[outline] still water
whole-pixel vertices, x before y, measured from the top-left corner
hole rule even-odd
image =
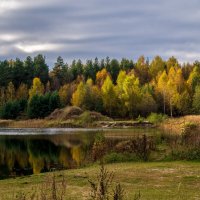
[[[0,179],[11,177],[34,174],[50,171],[74,168],[80,167],[96,161],[102,156],[102,152],[107,151],[112,151],[112,148],[116,147],[120,142],[129,140],[132,138],[139,137],[145,134],[151,137],[160,133],[154,129],[109,129],[105,130],[97,129],[0,129]]]

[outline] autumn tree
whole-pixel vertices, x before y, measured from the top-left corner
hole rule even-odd
[[[183,92],[185,90],[186,86],[186,85],[183,75],[181,68],[180,68],[176,70],[176,74],[174,78],[175,83],[177,87],[177,90],[179,94]]]
[[[102,86],[101,90],[102,94],[103,104],[105,110],[109,115],[110,116],[116,112],[115,109],[117,106],[117,98],[114,86],[111,79],[108,75]]]
[[[73,93],[72,98],[72,105],[80,107],[84,109],[90,109],[90,105],[89,104],[91,96],[90,89],[87,84],[82,81],[81,81],[78,86],[76,91]]]
[[[84,106],[84,102],[85,98],[84,100],[86,94],[86,90],[84,82],[81,81],[78,86],[76,91],[73,93],[72,98],[72,105],[80,107],[83,107]]]
[[[160,56],[156,56],[152,61],[150,65],[149,71],[151,78],[155,78],[157,77],[158,73],[162,73],[165,69],[165,63]]]
[[[33,83],[31,89],[29,91],[29,99],[30,99],[35,95],[42,95],[44,92],[44,86],[40,80],[40,79],[36,77],[36,78],[33,79]]]
[[[126,78],[127,74],[126,76],[126,72],[121,70],[119,73],[117,80],[117,84],[115,88],[117,97],[118,97],[119,102],[118,107],[119,105],[119,111],[120,109],[119,115],[123,117],[127,114],[127,109],[125,105],[124,107],[125,103],[124,88],[124,82]]]
[[[9,101],[13,101],[15,98],[15,88],[12,82],[9,82],[9,83],[6,90],[6,100]]]
[[[29,91],[28,90],[28,86],[25,84],[23,83],[22,82],[17,90],[16,95],[17,100],[18,99],[28,99]]]
[[[97,72],[96,77],[96,84],[100,87],[102,87],[103,84],[108,75],[109,75],[106,69],[104,67],[102,70]]]
[[[123,86],[123,96],[125,101],[125,105],[129,113],[129,116],[133,117],[137,115],[138,115],[138,107],[141,100],[140,90],[139,85],[139,80],[134,74],[131,74],[127,75],[124,81]]]
[[[168,103],[170,107],[170,114],[172,118],[173,115],[173,107],[175,106],[177,102],[177,98],[179,97],[178,92],[178,85],[176,79],[177,81],[176,71],[174,67],[171,67],[169,71],[168,77],[168,81],[166,86],[167,90],[167,97]]]
[[[95,110],[96,104],[98,103],[99,99],[99,95],[95,88],[93,87],[93,83],[92,79],[88,79],[86,83],[85,84],[82,80],[79,84],[76,91],[73,93],[72,98],[72,105],[74,105],[82,108],[88,110]],[[98,96],[95,96],[96,95]]]
[[[200,85],[200,73],[197,67],[194,67],[193,71],[191,72],[187,81],[187,83],[190,89],[191,94],[192,94],[194,93],[197,86]]]
[[[93,85],[91,89],[92,103],[93,101],[92,106],[92,108],[91,109],[98,112],[103,112],[103,101],[101,91],[98,86],[94,85]]]
[[[144,56],[141,56],[138,60],[134,69],[135,77],[136,75],[139,79],[139,81],[142,85],[148,82],[150,78],[149,73],[149,69],[148,62],[145,58]]]
[[[141,95],[140,93],[141,97],[140,95],[141,100],[138,106],[138,111],[141,116],[148,116],[151,112],[156,113],[158,108],[158,106],[152,94],[152,88],[150,86],[146,85],[144,85],[141,89]]]
[[[174,67],[176,69],[180,68],[179,67],[179,64],[177,59],[173,56],[171,57],[167,60],[166,65],[167,69],[166,69],[168,73],[170,69],[172,67]]]
[[[70,105],[73,92],[73,88],[72,85],[68,84],[66,84],[64,85],[60,88],[58,93],[60,98],[61,104],[61,105],[65,106],[66,105]]]
[[[167,88],[166,86],[168,81],[168,77],[166,71],[164,70],[162,74],[160,76],[158,80],[157,88],[160,93],[161,93],[163,101],[163,113],[166,114],[166,100],[167,92]]]
[[[178,94],[176,105],[176,106],[178,110],[178,114],[181,115],[186,115],[191,113],[192,109],[192,99],[188,91],[187,90],[186,88],[181,94]]]

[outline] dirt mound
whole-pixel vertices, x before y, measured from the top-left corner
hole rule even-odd
[[[63,120],[72,119],[76,118],[83,113],[83,110],[81,108],[74,106],[70,106],[66,107],[62,109],[57,109],[52,112],[46,119],[51,120]]]

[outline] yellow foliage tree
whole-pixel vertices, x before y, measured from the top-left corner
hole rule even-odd
[[[103,105],[107,113],[111,116],[112,113],[114,113],[114,111],[117,106],[117,98],[115,90],[114,85],[112,82],[112,81],[108,75],[107,77],[103,84],[101,89],[102,93]]]
[[[134,74],[130,74],[128,75],[127,75],[123,83],[123,97],[125,102],[125,106],[126,106],[129,112],[129,115],[132,117],[136,114],[141,98],[140,99],[141,95],[139,85],[139,80]]]
[[[200,85],[200,75],[199,71],[197,67],[194,67],[193,71],[191,72],[187,81],[187,83],[190,89],[190,93],[193,94],[194,94],[196,86],[199,85]]]
[[[40,78],[37,78],[37,77],[33,79],[33,83],[31,89],[29,91],[29,99],[31,99],[34,95],[38,94],[36,95],[42,95],[44,92],[44,86],[40,80]]]
[[[164,70],[162,74],[160,76],[158,80],[157,88],[160,93],[162,94],[163,100],[163,111],[165,115],[166,112],[166,102],[167,88],[166,86],[168,81],[168,77],[165,70]]]
[[[81,81],[78,86],[76,91],[73,93],[72,98],[72,105],[80,107],[83,107],[84,103],[84,99],[86,95],[86,91],[85,84]]]
[[[117,84],[115,88],[117,96],[119,101],[120,113],[119,113],[122,117],[126,115],[127,110],[125,106],[124,107],[125,102],[124,95],[124,90],[123,85],[127,75],[126,76],[126,71],[122,71],[122,69],[119,73],[118,77],[116,83],[117,81]]]

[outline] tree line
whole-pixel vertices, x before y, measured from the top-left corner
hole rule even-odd
[[[188,63],[180,64],[174,56],[165,61],[160,56],[156,56],[151,62],[142,55],[135,63],[133,60],[123,58],[122,60],[108,58],[99,60],[96,58],[93,60],[87,60],[85,64],[80,60],[75,60],[69,65],[59,56],[53,67],[49,68],[43,55],[40,54],[33,58],[29,56],[23,61],[19,59],[0,61],[0,112],[1,118],[10,119],[21,118],[42,118],[50,114],[54,109],[70,105],[78,106],[83,109],[96,111],[117,118],[134,118],[140,116],[146,116],[153,112],[161,113],[173,116],[177,116],[189,114],[200,114],[200,62]]]

